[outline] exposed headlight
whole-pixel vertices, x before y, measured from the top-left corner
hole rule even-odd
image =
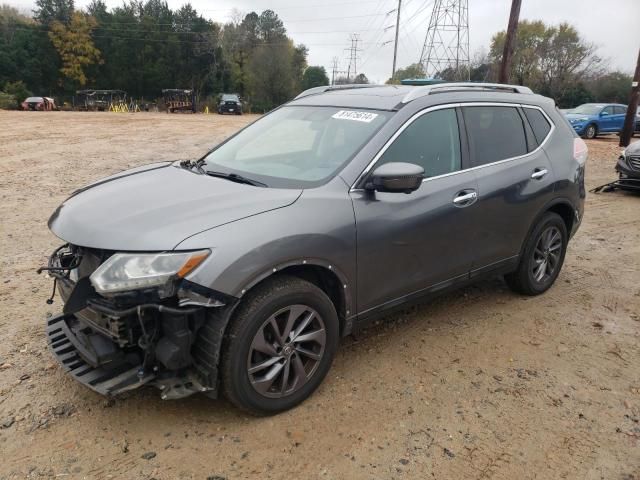
[[[97,292],[103,294],[112,294],[125,291],[164,286],[174,277],[181,278],[186,276],[198,267],[210,254],[210,250],[200,250],[202,251],[142,254],[128,253],[118,253],[113,255],[93,272],[90,277],[91,282]]]

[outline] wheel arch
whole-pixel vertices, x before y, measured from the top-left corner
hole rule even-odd
[[[534,218],[522,243],[519,254],[521,256],[527,241],[536,225],[544,214],[551,212],[558,214],[563,220],[567,229],[568,236],[571,237],[576,220],[576,209],[568,198],[556,198],[545,205]]]
[[[576,221],[575,214],[576,216],[575,209],[571,203],[567,200],[559,200],[549,205],[538,217],[547,212],[553,212],[558,214],[563,220],[567,229],[567,232],[570,237],[573,230],[573,227]]]
[[[279,275],[290,275],[305,280],[321,289],[327,295],[334,305],[340,322],[340,332],[342,336],[350,334],[353,328],[354,306],[354,300],[352,292],[355,288],[350,283],[347,277],[341,270],[331,263],[321,259],[309,258],[305,259],[298,259],[281,263],[259,273],[244,285],[239,295],[240,300],[260,284]]]

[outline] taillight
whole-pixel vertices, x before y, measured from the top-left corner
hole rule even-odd
[[[580,165],[584,165],[586,163],[588,155],[588,148],[586,144],[582,139],[578,137],[579,138],[574,138],[573,153],[574,158]]]

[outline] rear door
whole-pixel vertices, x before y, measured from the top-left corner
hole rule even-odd
[[[475,227],[471,243],[476,253],[472,269],[472,275],[503,266],[516,260],[529,229],[534,219],[553,194],[553,175],[551,163],[541,146],[552,130],[552,124],[539,108],[521,108],[517,105],[505,104],[475,104],[461,106],[469,141],[470,157],[478,182],[478,201]]]
[[[626,107],[619,105],[613,107],[614,114],[613,112],[613,119],[612,126],[616,132],[623,130],[624,121],[626,114]]]

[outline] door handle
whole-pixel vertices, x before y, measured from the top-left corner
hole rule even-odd
[[[456,206],[466,206],[470,205],[476,201],[477,197],[477,191],[463,191],[458,193],[456,197],[454,197],[453,202]]]
[[[534,179],[538,180],[543,178],[548,172],[548,170],[546,169],[535,169],[533,173],[531,174],[531,178]]]

